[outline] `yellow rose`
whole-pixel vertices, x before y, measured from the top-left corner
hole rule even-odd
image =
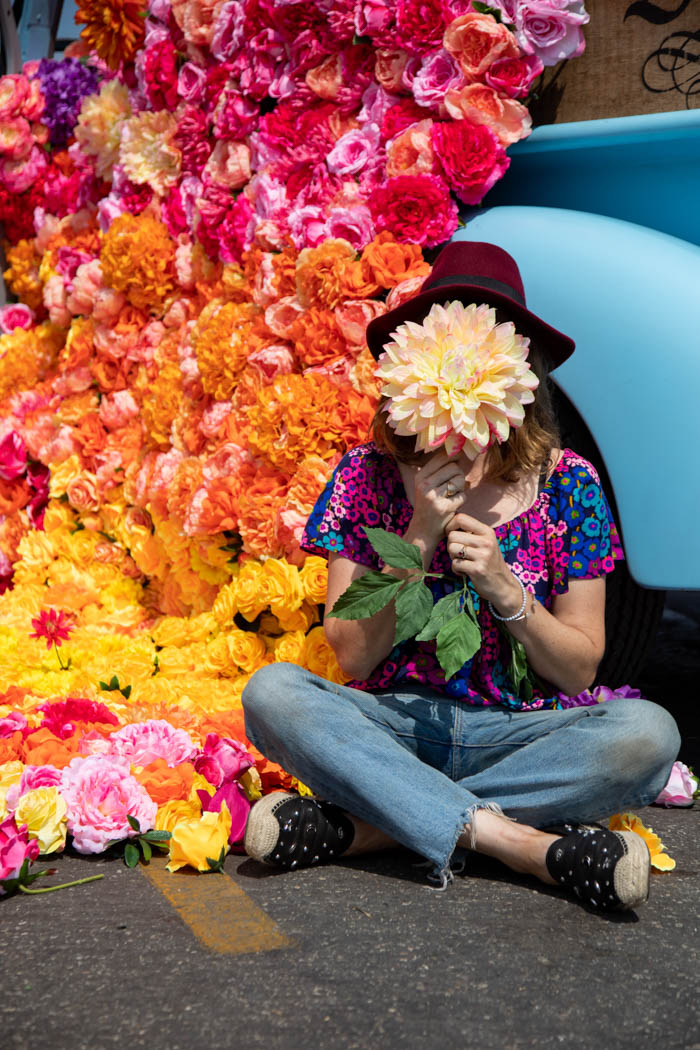
[[[268,661],[267,656],[267,650],[264,640],[253,632],[234,629],[225,636],[230,655],[233,662],[244,673],[251,674]]]
[[[306,646],[306,638],[303,630],[297,630],[288,632],[278,639],[275,640],[274,649],[274,660],[277,662],[287,662],[297,664],[302,664]]]
[[[189,625],[190,636],[193,641],[207,642],[211,635],[215,634],[218,630],[218,625],[215,617],[209,612],[203,612],[190,618]]]
[[[263,593],[267,595],[267,603],[272,613],[277,616],[290,614],[299,609],[304,599],[304,593],[297,568],[283,559],[270,558],[263,564],[262,583]]]
[[[305,633],[310,629],[311,625],[319,620],[319,615],[318,606],[305,601],[300,608],[293,612],[278,616],[280,628],[286,632],[300,630]]]
[[[183,822],[198,821],[201,815],[201,804],[195,796],[195,800],[171,800],[159,807],[156,815],[155,826],[156,830],[172,831],[177,824]]]
[[[262,783],[260,775],[255,766],[252,766],[243,773],[238,779],[249,801],[254,802],[262,797]]]
[[[202,773],[195,772],[193,781],[188,800],[192,802],[196,801],[199,806],[201,811],[201,803],[198,794],[199,790],[204,790],[211,796],[215,795],[216,787],[211,784]]]
[[[79,478],[82,472],[82,463],[80,457],[74,453],[61,463],[57,464],[51,463],[50,468],[51,472],[50,477],[49,488],[50,496],[54,498],[58,498],[66,493],[68,486]]]
[[[242,567],[235,583],[235,598],[238,610],[247,620],[252,622],[260,614],[267,604],[265,597],[261,593],[261,584],[262,564],[255,562],[245,562]]]
[[[156,645],[163,646],[173,646],[180,647],[188,644],[191,640],[189,620],[172,616],[164,616],[152,630],[151,635]]]
[[[236,601],[236,591],[237,580],[221,587],[212,607],[212,613],[219,625],[223,627],[231,623],[238,609]]]
[[[306,650],[304,660],[304,666],[313,673],[325,679],[339,684],[343,684],[351,679],[351,676],[345,674],[339,666],[333,650],[326,638],[322,627],[316,627],[306,636]]]
[[[8,761],[0,766],[0,790],[6,791],[12,786],[20,781],[24,768],[24,764],[19,761]]]
[[[15,819],[18,825],[26,824],[29,836],[38,840],[41,853],[45,854],[62,851],[65,847],[67,827],[67,805],[57,786],[33,788],[21,796],[15,811]]]
[[[328,566],[326,559],[319,556],[312,555],[307,557],[299,574],[305,598],[313,604],[320,604],[325,602],[327,586]]]
[[[187,864],[202,873],[210,870],[209,860],[218,861],[223,849],[225,856],[229,851],[228,841],[231,830],[232,820],[227,805],[223,803],[220,813],[208,812],[203,813],[201,819],[188,820],[176,824],[172,832],[169,859],[167,867],[169,871],[174,872]]]

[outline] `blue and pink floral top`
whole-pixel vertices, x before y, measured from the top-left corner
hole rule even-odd
[[[569,579],[591,579],[613,571],[615,560],[623,557],[617,530],[595,469],[588,461],[566,448],[549,479],[543,482],[533,505],[512,520],[494,527],[501,551],[512,571],[546,608],[556,595],[567,592]],[[380,527],[403,536],[411,520],[412,511],[397,464],[392,457],[371,442],[346,452],[316,503],[305,528],[301,546],[305,551],[327,556],[333,552],[376,570],[384,565],[366,538],[363,526]],[[482,635],[480,651],[447,681],[437,660],[434,641],[417,643],[413,638],[395,647],[367,680],[348,683],[371,692],[395,689],[403,682],[421,683],[475,705],[502,705],[515,709],[534,709],[554,706],[557,699],[542,682],[527,702],[516,695],[510,674],[511,646],[507,636],[498,626],[484,601],[470,588]],[[435,601],[462,586],[462,578],[454,575],[444,539],[435,552],[430,571],[445,573],[445,577],[427,579]]]

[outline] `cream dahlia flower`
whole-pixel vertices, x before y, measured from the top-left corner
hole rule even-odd
[[[449,454],[462,450],[470,457],[475,457],[495,442],[505,442],[511,429],[522,425],[525,405],[532,402],[538,381],[527,360],[529,339],[516,333],[513,322],[497,323],[494,309],[486,304],[466,306],[455,300],[444,305],[434,304],[422,324],[408,321],[396,329],[379,360],[376,373],[382,384],[381,393],[388,398],[388,419],[396,434],[416,437],[416,451],[430,451],[444,445]]]

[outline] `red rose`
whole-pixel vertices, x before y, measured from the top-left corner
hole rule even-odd
[[[414,243],[431,247],[442,243],[449,239],[458,226],[458,210],[443,179],[431,174],[401,175],[389,179],[374,191],[370,197],[369,204],[377,231],[388,230],[402,243]]]
[[[433,147],[449,185],[460,199],[470,205],[477,205],[508,168],[510,161],[494,133],[485,125],[474,125],[465,120],[451,122],[435,123],[431,130]]]

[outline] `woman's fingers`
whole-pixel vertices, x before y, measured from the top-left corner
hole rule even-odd
[[[451,533],[456,532],[466,533],[468,535],[479,535],[483,536],[493,533],[491,527],[480,521],[480,520],[462,512],[457,512],[448,522],[444,530],[449,537]]]

